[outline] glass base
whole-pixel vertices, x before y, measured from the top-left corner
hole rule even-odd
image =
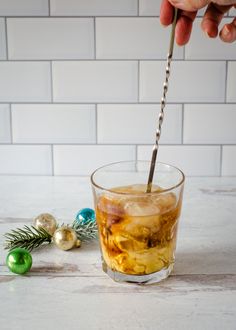
[[[148,284],[157,283],[165,279],[169,276],[173,269],[174,265],[174,263],[170,264],[168,268],[164,268],[160,271],[145,275],[130,275],[114,271],[107,267],[106,263],[104,261],[103,263],[103,271],[111,278],[115,281],[118,282],[125,282],[141,284]]]

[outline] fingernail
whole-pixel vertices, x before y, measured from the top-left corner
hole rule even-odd
[[[224,37],[228,37],[230,33],[230,31],[228,27],[227,26],[227,25],[223,28],[222,33]]]
[[[204,32],[207,38],[208,36],[208,38],[211,37],[209,33],[205,30],[204,31]]]

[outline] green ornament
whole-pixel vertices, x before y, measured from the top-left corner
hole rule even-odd
[[[32,257],[30,253],[25,249],[21,248],[16,248],[13,250],[11,250],[7,256],[6,261],[6,263],[8,267],[13,273],[20,274],[24,274],[29,271],[32,265]]]

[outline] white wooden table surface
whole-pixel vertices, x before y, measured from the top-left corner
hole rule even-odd
[[[31,223],[33,217],[43,212],[53,213],[60,221],[71,222],[80,208],[93,206],[89,178],[63,177],[39,177],[1,176],[0,181],[0,226],[1,230],[0,247],[0,330],[12,329],[77,329],[81,330],[100,329],[130,329],[134,330],[145,329],[225,329],[236,329],[236,178],[188,178],[186,182],[183,209],[179,230],[175,269],[172,275],[166,280],[156,285],[140,286],[132,284],[121,284],[113,282],[101,269],[99,252],[97,242],[83,246],[79,249],[65,252],[50,246],[42,248],[32,253],[33,263],[31,271],[25,276],[11,274],[5,264],[6,252],[3,248],[3,233],[20,226]]]

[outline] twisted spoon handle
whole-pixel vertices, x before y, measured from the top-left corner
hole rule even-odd
[[[161,130],[164,117],[164,109],[166,105],[166,96],[168,89],[168,83],[170,75],[170,69],[173,53],[175,34],[175,30],[177,19],[178,9],[175,8],[174,19],[172,25],[171,36],[170,40],[169,51],[167,57],[166,72],[165,81],[163,85],[163,94],[161,100],[161,109],[159,114],[158,123],[158,127],[156,131],[156,139],[155,143],[153,147],[151,162],[150,167],[148,180],[146,192],[150,193],[152,189],[152,185],[155,168],[157,155],[161,133]]]

